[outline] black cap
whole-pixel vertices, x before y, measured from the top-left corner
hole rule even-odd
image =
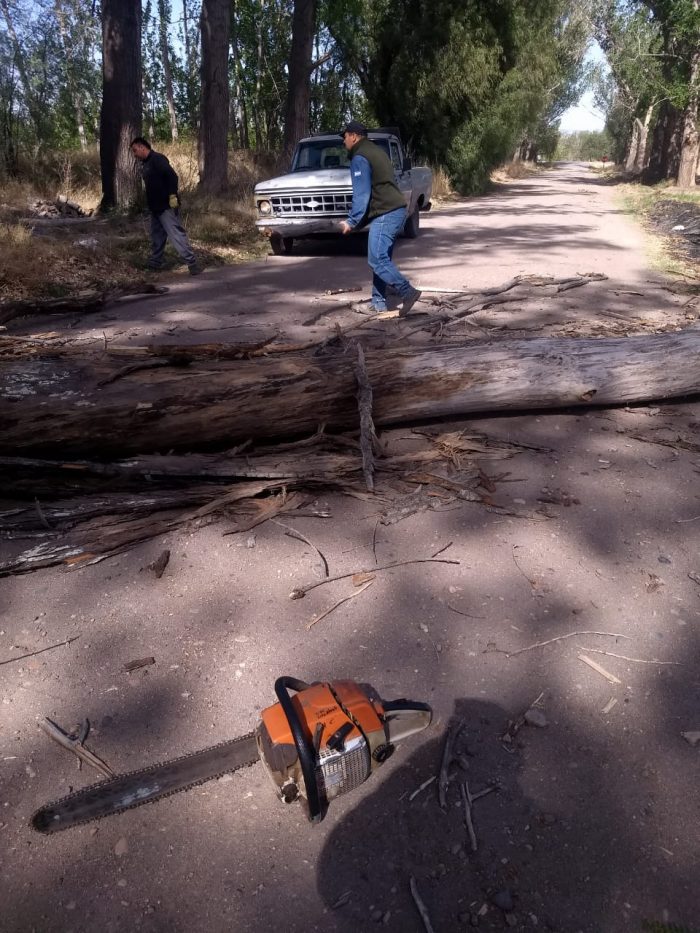
[[[358,121],[354,120],[350,120],[340,131],[340,135],[344,137],[346,133],[353,133],[362,136],[367,136],[368,132],[366,126]]]

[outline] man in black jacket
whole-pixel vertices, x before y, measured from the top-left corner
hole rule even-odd
[[[130,147],[135,158],[142,163],[142,175],[145,186],[147,204],[151,214],[151,235],[152,251],[148,263],[150,269],[156,270],[162,268],[164,251],[168,237],[180,256],[187,265],[191,275],[198,275],[202,270],[198,265],[186,233],[179,220],[178,176],[165,156],[154,151],[148,141],[142,137],[137,137],[131,143]]]

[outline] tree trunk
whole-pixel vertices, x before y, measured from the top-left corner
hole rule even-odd
[[[174,365],[124,367],[125,356],[67,354],[61,357],[5,360],[0,370],[0,453],[7,455],[34,453],[87,458],[176,450],[190,450],[207,445],[226,447],[247,439],[290,436],[314,432],[320,423],[331,429],[358,427],[358,415],[352,353],[313,356],[313,351],[275,355],[273,346],[264,348],[269,355],[225,361],[217,348],[199,365],[194,347],[187,363],[186,348],[157,349],[160,364],[166,356]],[[617,338],[539,338],[472,341],[460,346],[397,350],[366,350],[366,370],[374,392],[374,422],[384,426],[441,417],[457,417],[474,413],[628,403],[678,397],[700,391],[700,326],[682,332]]]
[[[228,55],[230,31],[230,0],[203,0],[201,15],[202,60],[201,67],[202,86],[201,113],[199,136],[199,152],[200,190],[209,194],[222,194],[228,187],[228,127],[229,105]]]
[[[625,164],[625,170],[628,174],[634,172],[638,163],[638,156],[641,137],[641,133],[642,123],[636,116],[633,121],[632,131],[632,135]]]
[[[186,97],[188,104],[188,110],[191,130],[197,128],[197,108],[195,104],[196,95],[194,86],[196,81],[196,76],[189,32],[190,26],[190,19],[188,7],[188,0],[182,0],[183,22],[183,33],[185,53],[186,93]]]
[[[658,117],[652,137],[652,145],[649,162],[644,175],[644,182],[653,184],[671,178],[676,178],[678,173],[679,155],[679,146],[680,116],[679,111],[667,100],[663,100],[660,106]]]
[[[698,105],[700,94],[700,45],[695,50],[691,60],[689,99],[683,114],[683,125],[681,139],[681,145],[680,162],[678,174],[678,186],[683,187],[694,187],[696,183],[696,172],[698,161],[700,145],[700,137],[698,131]]]
[[[165,86],[165,92],[171,127],[171,137],[173,141],[178,139],[178,131],[177,118],[174,100],[172,73],[168,40],[168,24],[165,6],[165,0],[158,0],[159,26],[159,39]]]
[[[100,119],[100,158],[103,196],[100,209],[105,210],[114,208],[127,209],[137,204],[141,189],[139,170],[130,149],[130,141],[141,133],[142,121],[141,11],[141,5],[130,0],[102,0],[103,95]]]
[[[290,56],[288,66],[288,82],[284,128],[283,152],[286,159],[290,158],[296,144],[301,137],[308,135],[313,45],[316,19],[316,0],[295,0],[292,24],[292,38]]]
[[[55,12],[66,62],[67,81],[70,95],[74,105],[77,130],[82,152],[87,150],[87,140],[85,129],[84,109],[82,99],[77,87],[75,76],[75,57],[69,32],[66,23],[65,12],[62,7],[60,0],[55,0]]]

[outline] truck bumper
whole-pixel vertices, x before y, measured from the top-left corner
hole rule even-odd
[[[340,234],[340,228],[341,218],[295,219],[286,219],[266,218],[256,221],[256,226],[261,233],[268,237],[277,235],[286,238],[301,238],[318,234]]]

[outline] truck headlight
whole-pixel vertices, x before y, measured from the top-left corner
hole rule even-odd
[[[263,200],[258,202],[258,209],[261,214],[266,215],[271,213],[272,209],[271,202],[267,200]]]

